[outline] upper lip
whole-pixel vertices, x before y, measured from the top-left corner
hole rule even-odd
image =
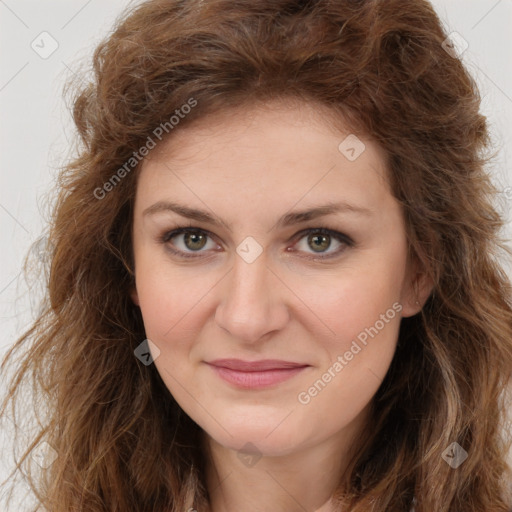
[[[306,364],[280,360],[272,360],[246,361],[238,359],[218,359],[213,361],[208,362],[207,364],[239,371],[261,371],[279,369],[286,369],[309,366]]]

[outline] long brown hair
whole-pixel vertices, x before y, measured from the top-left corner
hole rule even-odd
[[[141,148],[171,136],[173,131],[221,110],[240,107],[250,102],[289,98],[328,107],[333,119],[349,123],[352,133],[370,136],[385,149],[393,193],[403,208],[411,256],[418,259],[435,286],[419,315],[402,319],[397,349],[391,366],[372,402],[372,424],[339,487],[340,509],[356,512],[409,511],[414,498],[416,512],[509,512],[511,471],[506,462],[507,448],[505,400],[512,373],[512,304],[510,282],[499,260],[511,254],[499,236],[504,223],[493,201],[498,191],[486,172],[491,142],[477,87],[458,57],[446,49],[447,33],[427,0],[202,0],[151,0],[131,7],[93,54],[93,66],[68,86],[79,143],[76,157],[62,169],[47,237],[48,295],[36,320],[14,345],[3,361],[2,372],[13,366],[15,354],[25,350],[0,410],[4,415],[9,403],[19,411],[23,383],[30,383],[36,410],[45,410],[37,431],[14,471],[22,470],[42,441],[47,442],[56,458],[49,467],[26,476],[44,511],[120,512],[209,510],[199,427],[183,412],[165,386],[154,365],[143,365],[133,352],[145,338],[141,313],[128,296],[134,280],[131,240],[132,212]],[[446,449],[455,441],[469,456],[456,470],[442,459]]]

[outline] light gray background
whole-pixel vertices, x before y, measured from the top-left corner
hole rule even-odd
[[[37,290],[29,291],[21,273],[21,265],[30,245],[40,234],[43,224],[44,193],[50,189],[57,170],[69,153],[73,130],[70,116],[62,100],[62,86],[66,78],[73,73],[77,58],[91,54],[94,47],[109,31],[114,20],[128,4],[128,0],[30,0],[0,0],[0,166],[0,239],[2,246],[0,272],[0,297],[1,315],[0,358],[32,319]],[[479,84],[483,98],[483,111],[491,123],[493,136],[500,153],[492,168],[495,182],[503,192],[501,208],[509,220],[504,236],[512,238],[510,215],[512,198],[512,173],[510,162],[512,143],[512,31],[512,0],[433,0],[433,4],[450,32],[456,31],[470,44],[462,58]],[[47,31],[58,43],[58,49],[45,60],[31,48],[31,43],[42,45],[40,33]],[[10,463],[3,459],[0,463],[0,479],[6,476],[5,469]],[[50,48],[48,38],[44,48]]]

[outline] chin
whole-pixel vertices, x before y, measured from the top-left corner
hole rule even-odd
[[[205,430],[206,434],[218,444],[228,449],[238,452],[256,452],[257,455],[266,456],[283,456],[288,454],[301,445],[303,440],[297,438],[285,428],[281,430],[275,428],[278,423],[273,423],[272,427],[266,424],[259,427],[238,425],[236,426],[225,425],[227,432],[222,428],[217,426],[212,430]]]

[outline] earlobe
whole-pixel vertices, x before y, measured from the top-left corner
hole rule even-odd
[[[408,261],[408,269],[406,273],[406,278],[402,292],[401,303],[403,307],[402,312],[402,317],[410,317],[419,313],[428,299],[434,287],[434,282],[417,257]]]
[[[409,317],[419,313],[428,299],[433,289],[434,284],[431,278],[425,273],[418,273],[410,284],[407,292],[402,303],[403,307],[402,313],[402,317]]]
[[[135,304],[140,307],[140,305],[138,296],[135,286],[130,292],[130,296],[132,300],[134,303]]]

